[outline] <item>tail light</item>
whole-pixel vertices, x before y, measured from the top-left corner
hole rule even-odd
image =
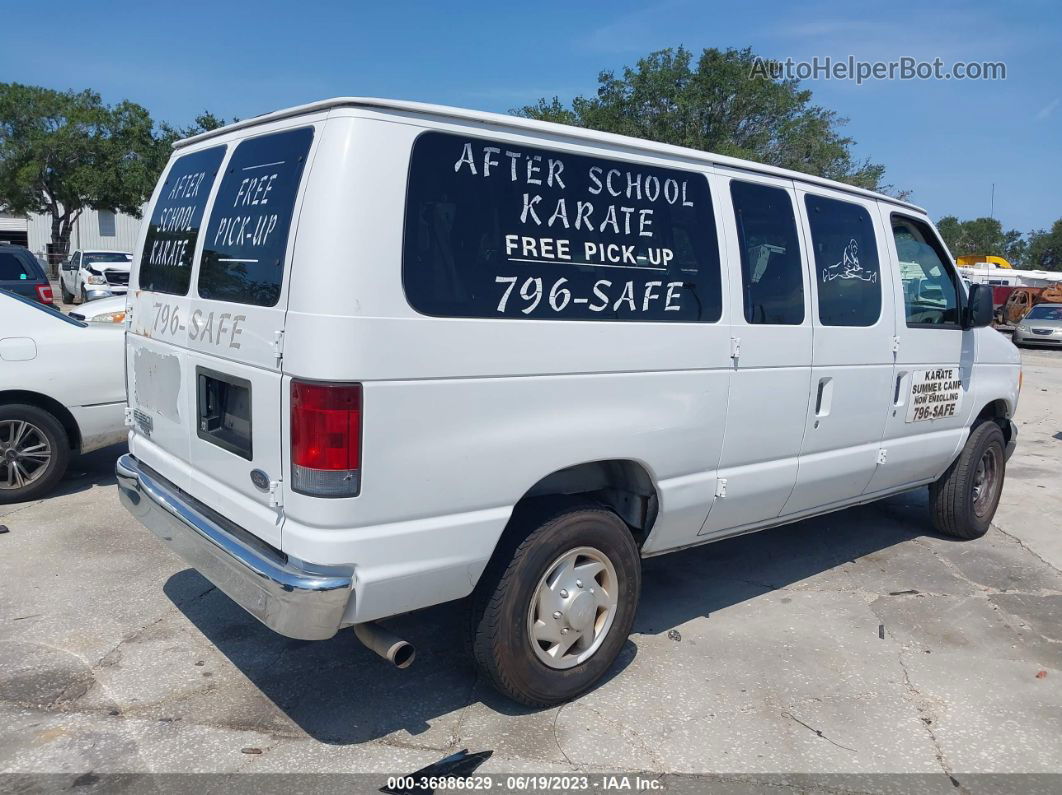
[[[362,389],[361,384],[327,384],[293,380],[291,386],[292,486],[295,492],[322,497],[356,497],[360,489]]]
[[[52,288],[50,284],[37,284],[35,287],[39,302],[50,305],[54,303],[54,298]]]

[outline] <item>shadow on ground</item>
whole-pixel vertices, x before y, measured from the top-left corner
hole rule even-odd
[[[503,698],[477,678],[463,648],[463,604],[451,603],[388,620],[388,627],[417,645],[417,660],[405,672],[393,669],[359,644],[351,631],[343,631],[329,641],[307,642],[283,638],[258,623],[190,568],[172,576],[164,588],[173,603],[263,694],[309,735],[322,742],[341,744],[367,742],[403,729],[413,736],[427,731],[431,720],[478,701],[505,715],[534,713]],[[619,676],[635,657],[640,636],[661,634],[690,621],[917,537],[930,522],[923,490],[821,517],[644,561],[643,593],[633,635],[608,676]]]
[[[116,484],[115,471],[115,461],[129,449],[124,441],[83,455],[72,456],[67,470],[55,490],[48,494],[45,498],[67,495],[83,491],[96,486],[112,486]]]

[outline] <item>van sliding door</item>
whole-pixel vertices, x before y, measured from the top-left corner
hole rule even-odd
[[[726,427],[719,469],[720,488],[700,535],[724,534],[735,528],[763,523],[779,515],[797,479],[797,461],[808,403],[812,349],[812,331],[808,281],[794,206],[795,194],[792,182],[721,168],[722,183],[717,191],[724,215],[730,279],[732,372]]]
[[[885,413],[892,398],[892,340],[895,330],[891,272],[881,264],[887,262],[885,235],[878,218],[876,202],[843,192],[817,188],[809,192],[798,187],[799,207],[814,276],[813,305],[814,347],[810,401],[804,427],[796,488],[785,506],[783,514],[799,513],[853,499],[864,492],[877,466]]]

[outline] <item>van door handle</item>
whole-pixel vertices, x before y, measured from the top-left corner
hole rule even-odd
[[[906,396],[904,388],[904,384],[908,373],[905,371],[897,374],[894,389],[894,399],[893,403],[894,407],[900,407],[904,405],[906,401]]]
[[[824,377],[819,380],[818,384],[816,401],[815,416],[820,417],[828,416],[830,412],[832,402],[833,382],[832,377]]]

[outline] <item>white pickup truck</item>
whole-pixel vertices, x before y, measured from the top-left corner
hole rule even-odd
[[[95,250],[97,251],[76,251],[61,265],[59,273],[61,293],[64,303],[71,304],[77,301],[84,303],[93,300],[127,294],[131,264],[131,256],[128,252]]]

